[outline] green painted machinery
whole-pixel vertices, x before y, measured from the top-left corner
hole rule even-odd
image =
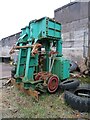
[[[16,46],[14,46],[14,49],[19,49],[18,59],[15,77],[16,84],[22,84],[24,89],[27,90],[31,89],[37,91],[41,91],[46,92],[47,90],[51,93],[55,92],[57,89],[60,82],[69,78],[69,70],[70,64],[69,66],[69,61],[64,58],[62,54],[62,47],[61,28],[61,24],[53,19],[51,19],[47,17],[44,17],[38,20],[34,20],[29,23],[29,25],[22,29],[22,32],[16,44]]]

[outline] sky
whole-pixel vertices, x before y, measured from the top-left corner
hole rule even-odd
[[[11,35],[21,31],[21,28],[25,27],[30,21],[34,19],[38,19],[46,16],[52,18],[54,17],[54,10],[66,4],[74,1],[75,0],[0,0],[0,41],[3,38]]]

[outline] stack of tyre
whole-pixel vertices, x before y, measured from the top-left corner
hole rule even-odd
[[[80,81],[76,79],[71,79],[73,80],[67,80],[63,82],[60,83],[60,88],[64,90],[65,90],[64,95],[65,102],[68,104],[74,109],[78,110],[80,112],[90,112],[90,84],[84,84],[80,85]]]

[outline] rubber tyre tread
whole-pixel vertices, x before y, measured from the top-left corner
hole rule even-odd
[[[78,96],[73,93],[72,93],[69,91],[65,91],[64,96],[65,102],[68,104],[74,109],[78,110],[80,112],[90,112],[90,98],[85,98]]]
[[[87,84],[80,84],[80,87],[79,85],[77,89],[85,89],[90,90],[90,84],[86,83]]]
[[[74,90],[80,85],[80,81],[77,79],[72,79],[70,80],[66,80],[60,83],[60,88],[64,90]]]

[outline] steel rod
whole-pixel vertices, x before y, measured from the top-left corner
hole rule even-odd
[[[35,45],[27,45],[25,46],[15,46],[12,48],[16,49],[25,48],[31,48]]]

